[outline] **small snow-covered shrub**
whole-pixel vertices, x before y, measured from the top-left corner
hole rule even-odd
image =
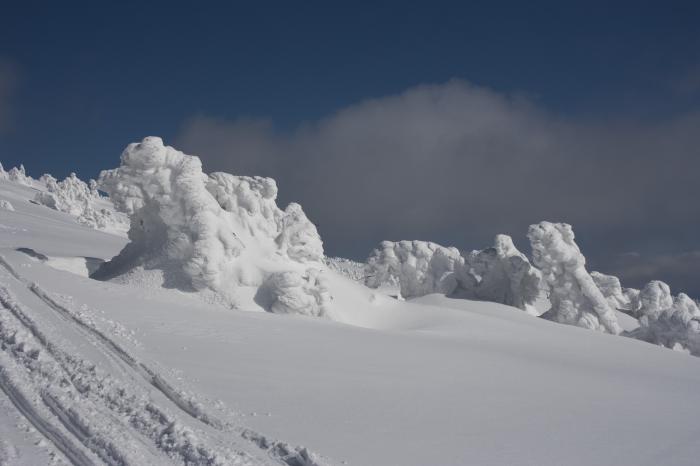
[[[6,171],[0,162],[0,179],[11,181],[20,184],[31,186],[33,180],[30,176],[26,175],[25,167],[22,163],[19,168],[15,166],[8,171]]]
[[[652,281],[641,290],[639,298],[641,306],[639,310],[640,327],[627,335],[631,337],[670,348],[688,350],[692,355],[700,356],[700,310],[696,302],[683,293],[672,298],[668,285],[660,281]]]
[[[365,279],[365,270],[366,264],[354,261],[349,259],[337,257],[325,257],[324,262],[329,269],[333,270],[350,279],[357,282],[364,283]]]
[[[161,270],[173,286],[194,290],[212,290],[226,295],[239,286],[260,286],[259,299],[272,312],[296,312],[322,316],[325,303],[320,279],[313,270],[315,265],[320,269],[323,256],[322,243],[317,231],[298,204],[290,204],[284,212],[276,205],[277,185],[271,178],[238,176],[224,173],[204,174],[199,157],[190,156],[164,145],[159,137],[147,137],[140,143],[130,144],[122,154],[120,168],[101,172],[98,187],[108,193],[117,208],[130,218],[129,243],[116,257],[102,266],[94,276],[108,278],[124,274],[136,268]]]
[[[0,210],[11,211],[16,211],[10,201],[6,200],[2,199],[4,200],[0,200]]]
[[[463,267],[458,267],[456,276],[459,285],[454,295],[461,297],[496,302],[512,306],[535,313],[533,305],[539,294],[541,277],[540,272],[532,266],[526,256],[516,249],[510,236],[504,235],[496,235],[494,242],[494,246],[480,251],[473,251],[465,256]]]
[[[619,334],[621,330],[614,311],[585,268],[585,258],[574,241],[574,234],[570,225],[561,223],[542,222],[530,227],[528,233],[533,252],[533,262],[542,272],[543,278],[549,286],[551,307],[542,317],[558,322],[603,331],[614,334]]]
[[[371,254],[367,262],[365,284],[373,289],[395,280],[399,282],[401,295],[405,298],[411,298],[433,293],[451,294],[457,288],[457,281],[455,275],[455,270],[463,265],[464,260],[456,248],[447,248],[431,242],[421,241],[402,241],[396,242],[384,241]]]
[[[106,208],[97,205],[101,199],[97,189],[97,183],[91,179],[88,184],[79,179],[74,172],[72,173],[62,181],[58,181],[48,173],[41,176],[39,182],[46,187],[46,191],[40,191],[36,193],[34,201],[52,209],[67,213],[75,217],[79,223],[95,229],[106,229],[110,228],[121,229],[125,228],[126,220]]]

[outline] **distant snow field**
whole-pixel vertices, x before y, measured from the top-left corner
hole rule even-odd
[[[493,246],[469,252],[424,241],[383,241],[364,263],[325,256],[321,236],[300,205],[277,206],[277,185],[273,179],[203,172],[200,160],[150,137],[126,147],[118,166],[85,183],[74,174],[59,182],[49,174],[35,180],[22,168],[0,169],[0,465],[133,465],[156,464],[211,465],[697,465],[700,461],[700,358],[700,314],[696,300],[656,280],[639,290],[625,288],[616,277],[588,270],[571,225],[544,222],[530,226],[531,258],[517,249],[508,235],[496,234]]]

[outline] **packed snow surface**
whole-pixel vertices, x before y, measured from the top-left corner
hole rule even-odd
[[[112,200],[129,214],[132,228],[127,239],[116,231],[94,229],[78,222],[74,214],[32,203],[47,181],[1,177],[0,198],[13,204],[15,211],[0,210],[0,464],[140,465],[145,464],[408,465],[696,465],[700,456],[698,421],[700,414],[700,360],[684,353],[697,351],[697,303],[656,281],[636,293],[608,277],[588,273],[569,227],[550,223],[531,236],[536,253],[531,265],[506,238],[498,237],[493,248],[468,254],[422,242],[391,243],[377,254],[381,286],[374,290],[349,277],[358,267],[323,258],[320,238],[299,207],[277,208],[275,183],[269,179],[197,172],[198,163],[152,139],[126,150],[128,161],[102,179],[112,187]],[[561,325],[518,310],[516,296],[530,296],[539,266],[554,309],[575,309],[574,326]],[[467,272],[498,298],[512,305],[452,298],[433,292],[465,290]],[[581,318],[607,330],[600,309],[612,311],[634,339],[576,327]],[[88,278],[106,261],[121,256],[126,272],[107,281]],[[233,283],[239,306],[200,299],[201,294]],[[195,251],[220,251],[228,240],[237,254],[198,268]],[[406,301],[390,298],[382,286],[399,278],[420,296]],[[148,278],[174,273],[190,287]],[[183,218],[202,210],[204,217],[188,223]],[[205,270],[213,270],[220,282],[209,282]],[[192,279],[207,285],[198,292]]]

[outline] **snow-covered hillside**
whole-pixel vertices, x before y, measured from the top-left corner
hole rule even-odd
[[[0,179],[0,464],[111,464],[452,465],[696,465],[700,456],[697,427],[700,416],[700,359],[658,345],[695,351],[697,304],[683,294],[673,297],[665,284],[654,282],[640,291],[624,289],[613,277],[588,272],[569,227],[543,222],[529,232],[535,253],[532,261],[513,247],[508,237],[497,237],[493,248],[468,253],[421,242],[384,243],[367,265],[324,257],[319,234],[296,203],[282,210],[275,204],[276,186],[271,179],[202,173],[197,161],[152,139],[128,147],[119,168],[103,174],[100,186],[116,204],[70,177],[59,189],[49,179],[31,180],[19,169]],[[37,201],[48,194],[95,208],[124,228],[106,227],[79,220],[87,209],[62,208]],[[395,284],[409,300],[394,299]]]

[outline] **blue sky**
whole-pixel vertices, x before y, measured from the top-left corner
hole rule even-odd
[[[70,169],[61,159],[69,156],[75,170],[94,175],[127,143],[147,133],[175,137],[183,120],[198,113],[220,117],[259,116],[270,118],[283,127],[322,116],[352,103],[405,90],[411,86],[460,78],[505,92],[520,92],[536,99],[553,111],[598,116],[632,113],[646,119],[688,104],[673,94],[674,82],[697,68],[700,37],[698,2],[637,2],[619,3],[515,2],[395,3],[279,2],[154,3],[88,2],[6,2],[0,29],[0,58],[16,67],[17,80],[13,103],[13,131],[3,135],[0,147],[4,160],[25,162],[31,172],[51,171],[61,175]]]
[[[114,167],[125,144],[153,134],[202,157],[206,168],[278,177],[282,201],[299,200],[319,226],[329,252],[361,258],[379,240],[400,235],[440,241],[468,249],[486,246],[493,234],[504,232],[522,239],[527,225],[543,219],[572,221],[594,264],[629,277],[636,284],[656,272],[691,285],[700,267],[695,255],[700,224],[685,219],[695,213],[679,207],[692,201],[694,190],[672,185],[698,164],[693,130],[700,107],[700,6],[699,2],[520,2],[441,3],[373,2],[138,3],[120,2],[5,2],[0,20],[0,159],[7,167],[23,162],[31,174],[76,172],[84,178],[96,176],[100,169]],[[532,135],[512,128],[532,128],[547,144],[545,163],[554,177],[571,180],[581,191],[565,196],[541,192],[537,210],[499,196],[498,180],[469,193],[478,179],[420,192],[421,199],[411,199],[411,189],[394,189],[398,197],[383,204],[380,184],[359,184],[367,199],[348,186],[340,193],[317,179],[336,176],[332,170],[358,168],[357,177],[383,166],[377,180],[397,175],[393,167],[404,167],[399,177],[413,180],[432,163],[491,177],[484,154],[508,148],[491,159],[510,166],[543,158]],[[410,139],[393,146],[417,121],[435,130],[424,154],[430,163],[423,165],[400,152],[414,145]],[[492,147],[481,139],[453,144],[443,152],[439,143],[443,128],[438,122],[447,122],[457,136],[475,127],[493,129]],[[349,234],[353,225],[333,217],[333,206],[323,205],[319,198],[343,204],[357,223],[369,202],[379,205],[361,233]],[[375,121],[389,140],[356,148],[353,141],[382,138],[359,124],[379,113],[387,119]],[[450,204],[451,212],[420,225],[421,205]],[[308,179],[301,175],[323,152],[329,171]],[[453,204],[447,200],[485,194],[480,204]],[[596,170],[620,175],[597,186]],[[573,154],[564,162],[555,158],[552,147]],[[664,263],[641,275],[639,263]],[[450,99],[472,109],[467,113],[449,106]],[[577,213],[583,210],[600,211],[599,220]],[[672,154],[671,168],[653,162]],[[346,168],[341,158],[366,160]],[[403,208],[403,218],[381,213]],[[525,136],[530,141],[521,154],[519,141]],[[659,134],[650,143],[640,144],[649,134]],[[406,111],[421,117],[402,121]],[[522,211],[532,218],[513,221]],[[493,117],[479,121],[480,111]],[[526,179],[518,189],[529,190]],[[612,250],[628,255],[611,257]],[[635,176],[625,176],[630,165]],[[567,166],[578,167],[574,176]]]

